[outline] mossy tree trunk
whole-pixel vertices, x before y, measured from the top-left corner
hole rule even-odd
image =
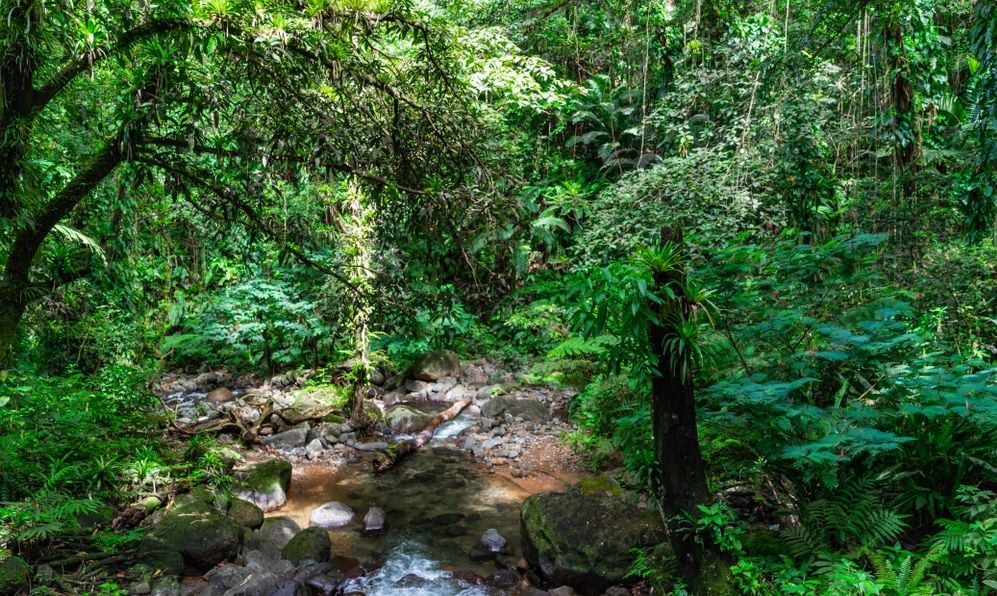
[[[362,428],[370,424],[370,418],[365,407],[366,392],[370,386],[370,345],[369,324],[372,311],[370,297],[373,287],[373,272],[371,268],[371,231],[374,213],[373,208],[367,205],[366,198],[359,186],[354,183],[349,185],[346,194],[347,215],[344,222],[345,239],[352,254],[350,267],[351,271],[350,280],[356,290],[353,317],[355,351],[357,362],[353,371],[353,389],[348,408],[350,415],[350,425],[356,428]]]
[[[652,421],[657,470],[654,487],[661,511],[669,531],[669,537],[683,577],[688,583],[692,593],[716,595],[732,593],[728,563],[718,547],[712,544],[700,545],[682,517],[688,515],[697,518],[700,512],[697,506],[709,503],[711,499],[699,443],[691,355],[682,351],[678,342],[670,341],[676,334],[675,321],[692,319],[695,306],[680,291],[686,285],[684,264],[672,269],[654,272],[654,284],[660,290],[671,287],[677,296],[663,304],[661,320],[649,322],[649,336],[658,359],[657,374],[652,383]],[[662,245],[669,242],[682,246],[681,232],[666,229],[662,234]]]

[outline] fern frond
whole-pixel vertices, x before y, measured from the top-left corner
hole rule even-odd
[[[923,555],[910,572],[908,586],[916,587],[922,584],[926,577],[928,572],[934,564],[943,559],[946,553],[943,547],[936,545]]]
[[[66,240],[80,245],[88,249],[100,258],[103,264],[107,264],[106,254],[101,246],[91,237],[76,229],[58,223],[53,229],[57,233],[61,235]]]

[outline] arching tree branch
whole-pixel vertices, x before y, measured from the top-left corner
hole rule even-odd
[[[45,84],[34,93],[33,102],[33,108],[36,112],[44,108],[55,96],[78,76],[115,53],[123,51],[129,48],[137,42],[154,36],[195,27],[193,23],[184,19],[163,19],[147,22],[121,34],[112,44],[95,48],[88,56],[82,56],[66,65]]]

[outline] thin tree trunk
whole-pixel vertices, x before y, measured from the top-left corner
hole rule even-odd
[[[657,375],[652,382],[652,423],[657,469],[655,487],[661,511],[669,531],[670,541],[679,564],[681,575],[686,579],[693,594],[731,594],[729,567],[722,554],[714,544],[700,546],[684,521],[676,520],[677,516],[687,514],[694,519],[699,517],[698,505],[707,504],[711,500],[698,438],[696,407],[691,362],[680,364],[689,358],[688,354],[677,353],[668,340],[675,332],[666,321],[649,324],[650,340],[658,358]],[[680,287],[685,283],[684,269],[654,272],[655,288]],[[691,306],[679,293],[679,297],[663,308],[677,310],[684,320],[692,315]],[[666,230],[662,234],[662,243],[671,242],[682,245],[681,232]]]
[[[897,240],[903,245],[909,246],[912,212],[912,198],[916,190],[915,163],[919,150],[919,136],[915,128],[915,119],[913,98],[914,90],[911,81],[903,31],[896,17],[892,17],[884,36],[887,39],[891,70],[895,73],[890,84],[890,94],[894,112],[893,125],[895,135],[893,160],[895,170],[894,175],[899,181],[900,194],[899,199],[895,199],[894,227],[897,231]]]

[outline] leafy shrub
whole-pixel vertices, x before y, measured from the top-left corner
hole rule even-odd
[[[76,515],[95,512],[99,499],[113,500],[130,488],[128,471],[132,472],[132,479],[151,484],[157,471],[150,463],[158,461],[155,451],[159,446],[147,433],[156,420],[148,414],[155,401],[145,388],[149,371],[121,366],[107,366],[88,378],[78,374],[62,377],[47,377],[11,374],[0,380],[0,498],[0,544],[15,540],[22,544],[43,541],[77,525]]]
[[[173,360],[180,365],[234,366],[246,370],[262,367],[268,370],[302,364],[316,366],[320,354],[326,355],[331,347],[327,340],[331,331],[319,315],[316,305],[307,299],[286,280],[278,278],[269,280],[255,279],[225,288],[198,311],[180,322],[181,332],[166,337],[162,346],[163,351],[173,353]]]

